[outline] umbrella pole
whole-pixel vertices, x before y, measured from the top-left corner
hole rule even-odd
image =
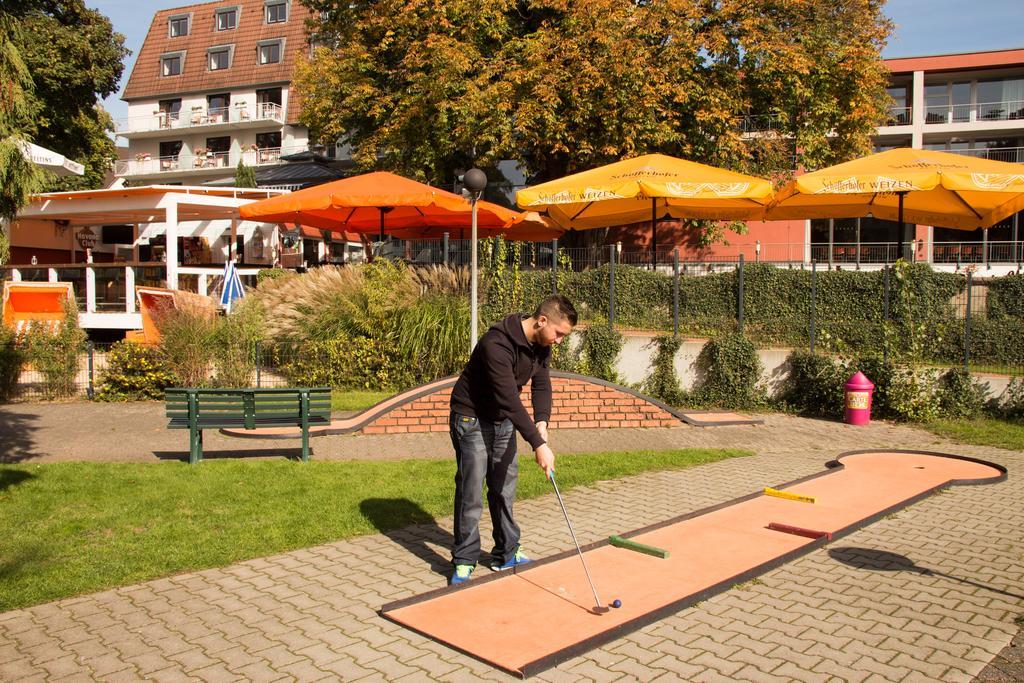
[[[652,217],[651,221],[652,227],[652,256],[651,258],[652,270],[656,270],[657,237],[656,228],[656,223],[657,219],[656,212],[656,205],[657,199],[652,197]]]
[[[379,207],[379,213],[380,219],[379,226],[379,240],[382,244],[384,242],[385,234],[385,211],[384,207]]]
[[[903,251],[904,233],[905,228],[904,223],[904,202],[905,192],[898,192],[898,241],[897,260],[898,260],[904,257]]]

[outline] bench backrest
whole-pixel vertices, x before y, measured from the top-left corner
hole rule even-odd
[[[225,389],[168,388],[165,392],[167,418],[188,420],[190,399],[195,401],[198,418],[208,422],[215,422],[217,418],[244,418],[246,428],[253,428],[257,420],[265,422],[269,420],[291,421],[301,419],[301,400],[303,393],[308,394],[309,417],[329,419],[331,412],[331,389],[324,387],[314,388]]]

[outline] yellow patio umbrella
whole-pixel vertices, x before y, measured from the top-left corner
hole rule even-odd
[[[900,148],[879,153],[802,175],[790,182],[778,192],[766,214],[766,220],[873,217],[897,222],[902,226],[904,222],[966,230],[988,227],[1024,209],[1024,165],[929,150]],[[902,227],[899,242],[902,253]]]
[[[544,213],[564,229],[587,229],[608,227],[651,220],[654,252],[657,247],[656,223],[659,218],[678,218],[736,220],[761,219],[772,195],[772,184],[767,180],[661,154],[651,154],[624,160],[517,191],[517,203],[521,208]]]

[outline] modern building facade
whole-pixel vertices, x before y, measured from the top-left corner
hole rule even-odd
[[[894,101],[888,121],[876,131],[875,144],[877,152],[898,147],[931,149],[1022,164],[1024,174],[1024,49],[885,60],[891,74],[889,93]],[[727,245],[698,246],[688,228],[670,220],[659,226],[659,258],[670,258],[667,253],[678,246],[682,259],[731,261],[743,254],[747,260],[793,263],[816,261],[824,265],[843,267],[875,266],[897,260],[898,227],[895,222],[867,219],[750,222],[746,234],[727,233]],[[991,228],[969,232],[938,227],[906,225],[904,229],[905,257],[953,269],[975,264],[994,274],[1018,270],[1024,257],[1024,218],[1019,214]],[[608,242],[621,242],[624,251],[649,249],[650,224],[624,227],[610,231]]]

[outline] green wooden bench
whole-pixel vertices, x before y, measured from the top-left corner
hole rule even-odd
[[[165,395],[167,416],[170,420],[168,429],[190,429],[190,465],[202,461],[203,430],[211,428],[243,428],[248,430],[266,427],[282,427],[297,426],[301,428],[302,442],[302,461],[309,461],[309,430],[311,426],[328,425],[331,420],[331,388],[202,389],[198,388],[168,388]]]

